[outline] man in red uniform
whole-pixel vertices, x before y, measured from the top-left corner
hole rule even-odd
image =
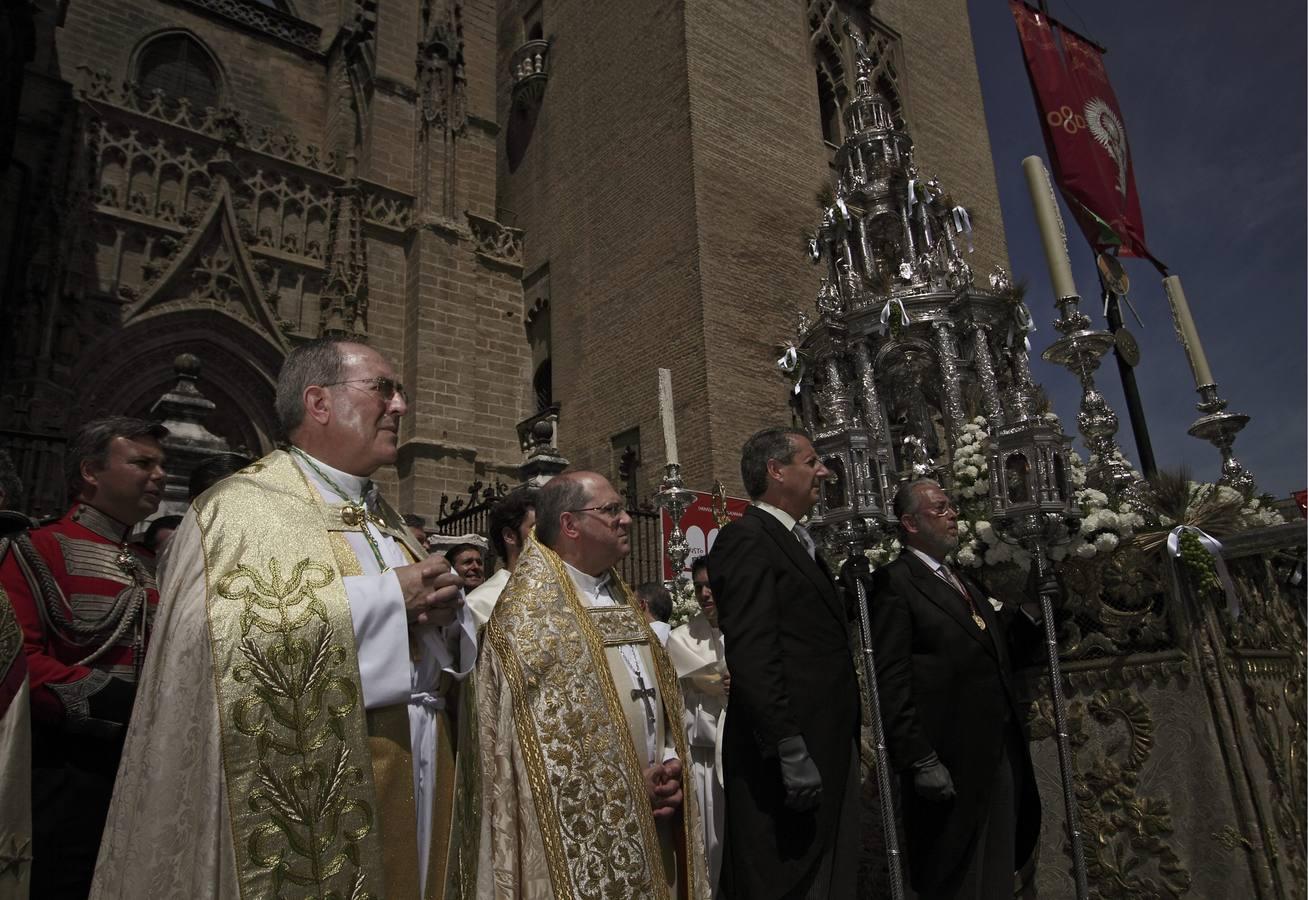
[[[18,537],[0,565],[0,589],[6,593],[21,627],[30,681],[32,709],[33,897],[84,898],[88,893],[153,613],[158,596],[150,570],[125,539],[133,526],[157,510],[164,488],[163,451],[160,441],[168,431],[159,423],[124,417],[96,420],[83,427],[67,447],[66,470],[72,506],[61,520]]]

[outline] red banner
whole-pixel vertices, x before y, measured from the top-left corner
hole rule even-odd
[[[694,500],[684,513],[680,523],[690,548],[683,571],[689,576],[691,563],[697,558],[706,554],[710,551],[720,529],[713,508],[713,494],[696,491]],[[660,519],[660,546],[663,558],[663,576],[665,581],[674,579],[673,566],[666,549],[666,539],[672,528],[671,516],[663,508]],[[748,507],[748,501],[727,496],[725,512],[730,522],[739,519]]]
[[[1129,146],[1120,108],[1104,67],[1100,50],[1078,35],[1050,19],[1021,0],[1010,0],[1052,165],[1053,174],[1083,232],[1096,253],[1115,248],[1123,255],[1145,258],[1166,271],[1146,247],[1143,221]]]

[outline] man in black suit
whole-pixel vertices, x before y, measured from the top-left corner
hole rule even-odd
[[[937,482],[925,479],[902,484],[893,502],[904,550],[896,561],[874,571],[870,610],[881,706],[891,765],[903,775],[902,801],[906,825],[911,883],[921,899],[964,898],[971,900],[1011,900],[1015,873],[1030,857],[1039,834],[1040,806],[1012,678],[1014,658],[1023,662],[1039,648],[1039,632],[1028,612],[1004,606],[1001,611],[975,583],[942,562],[958,545],[957,512]]]
[[[735,898],[854,898],[860,840],[858,832],[858,774],[859,694],[849,643],[846,609],[829,572],[800,520],[818,499],[822,479],[828,474],[804,431],[771,427],[751,437],[742,450],[741,477],[753,503],[741,519],[721,529],[709,557],[709,573],[732,679],[731,701],[722,741],[726,808],[723,895]]]

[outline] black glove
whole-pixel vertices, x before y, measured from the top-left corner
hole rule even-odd
[[[865,597],[870,596],[871,590],[870,586],[872,574],[871,563],[863,553],[854,553],[849,555],[841,567],[839,578],[840,584],[845,593],[847,608],[847,615],[853,620],[859,615],[858,608],[858,597],[857,584],[861,581],[864,586]]]
[[[934,752],[912,765],[914,790],[921,799],[932,802],[943,802],[955,798],[956,792],[949,772]]]
[[[89,715],[90,719],[119,726],[127,725],[132,711],[136,690],[135,685],[121,678],[111,677],[103,687],[88,697]]]
[[[802,735],[794,735],[778,741],[777,750],[785,792],[785,806],[793,811],[806,811],[814,809],[820,804],[822,789],[821,777],[816,765],[809,754]]]
[[[864,553],[852,553],[847,557],[840,570],[840,581],[851,589],[854,578],[870,579],[872,571],[871,562]]]

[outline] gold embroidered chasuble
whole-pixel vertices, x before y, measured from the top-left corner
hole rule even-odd
[[[683,702],[674,669],[632,602],[631,594],[614,571],[609,584],[619,606],[586,608],[580,599],[561,558],[531,538],[484,631],[478,670],[478,721],[482,758],[482,807],[476,895],[481,898],[562,898],[585,897],[666,898],[693,898],[708,897],[697,809],[691,785],[683,778],[682,816],[660,836],[643,783],[645,748],[637,745],[621,691],[631,686],[614,651],[620,644],[646,649],[653,662],[663,721],[670,724],[672,743],[684,767],[688,758],[681,722]],[[665,861],[664,844],[676,851],[671,872]]]
[[[414,794],[406,704],[364,711],[350,608],[342,578],[360,571],[344,533],[363,526],[347,507],[325,503],[286,453],[278,451],[219,484],[194,505],[176,534],[156,643],[148,659],[135,717],[129,734],[91,897],[145,896],[411,898],[419,897]],[[438,789],[427,897],[443,897],[447,879],[466,882],[472,877],[458,859],[462,828],[477,833],[475,810],[458,816],[451,834],[450,803],[455,781],[470,782],[456,765],[447,727],[438,731]],[[383,504],[374,524],[420,555],[398,516]]]

